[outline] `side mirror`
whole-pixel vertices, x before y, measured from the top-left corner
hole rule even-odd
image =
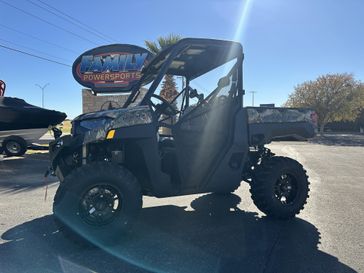
[[[229,85],[230,83],[230,78],[229,76],[225,76],[225,77],[220,78],[218,82],[218,87],[221,88]]]
[[[189,95],[190,98],[197,98],[200,103],[203,99],[204,101],[204,94],[198,94],[197,90],[196,89],[192,89],[191,87]]]
[[[189,94],[189,97],[192,98],[194,98],[198,96],[197,90],[196,89],[192,89],[191,87]]]
[[[50,128],[52,129],[54,136],[55,139],[57,139],[62,136],[62,131],[59,129],[55,127]]]

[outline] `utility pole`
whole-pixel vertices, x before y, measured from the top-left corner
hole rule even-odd
[[[252,106],[254,106],[254,97],[256,92],[257,94],[257,91],[250,91],[251,94],[252,92]]]
[[[42,88],[42,86],[38,84],[34,84],[42,90],[42,108],[44,108],[44,89],[50,84],[49,83],[45,84]]]

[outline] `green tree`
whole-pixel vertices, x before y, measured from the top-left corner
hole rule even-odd
[[[317,113],[320,130],[323,133],[325,125],[329,122],[336,121],[352,121],[356,119],[360,112],[360,104],[358,104],[358,96],[361,84],[361,83],[355,80],[352,74],[342,73],[344,74],[329,74],[320,76],[315,80],[305,82],[296,86],[294,91],[289,97],[285,105],[291,107],[306,107],[314,109]]]
[[[355,93],[356,93],[353,100],[353,104],[355,105],[356,113],[357,113],[356,122],[359,126],[362,133],[364,130],[364,83],[361,83],[357,89]]]
[[[145,41],[146,46],[152,53],[157,54],[162,50],[174,44],[180,40],[181,36],[175,34],[171,34],[165,37],[159,37],[156,42],[152,41]],[[160,96],[164,98],[168,101],[172,101],[177,94],[178,94],[177,89],[176,83],[172,75],[165,75],[164,79],[162,83],[160,94]]]

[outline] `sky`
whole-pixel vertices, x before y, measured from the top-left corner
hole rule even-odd
[[[320,75],[330,73],[353,73],[356,79],[364,82],[364,1],[360,0],[218,0],[186,0],[182,1],[160,0],[110,0],[106,1],[82,0],[75,1],[37,0],[0,0],[0,45],[13,48],[54,60],[63,64],[49,62],[11,51],[0,47],[0,78],[7,83],[6,95],[21,98],[32,104],[41,105],[41,90],[35,84],[43,85],[50,83],[45,89],[45,108],[65,111],[71,119],[81,113],[81,86],[73,78],[71,68],[62,64],[71,65],[78,56],[85,51],[98,46],[115,43],[122,43],[144,46],[144,41],[174,33],[186,37],[198,37],[234,40],[242,43],[244,50],[244,88],[246,92],[244,105],[252,105],[252,91],[256,91],[255,96],[255,105],[262,103],[274,103],[278,106],[283,104],[296,85],[308,80],[313,80]],[[82,27],[72,24],[39,7],[52,7],[82,22]]]

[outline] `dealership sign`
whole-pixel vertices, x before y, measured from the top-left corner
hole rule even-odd
[[[103,46],[87,51],[77,58],[73,65],[72,71],[75,79],[82,85],[91,89],[96,92],[123,92],[130,91],[131,89],[141,77],[141,69],[150,61],[153,56],[148,50],[137,46],[131,45],[114,44],[114,45]]]

